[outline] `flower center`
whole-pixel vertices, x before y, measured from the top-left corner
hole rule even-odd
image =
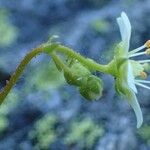
[[[150,40],[148,40],[145,44],[140,47],[133,50],[128,53],[128,57],[130,58],[143,55],[150,55]],[[150,86],[149,86],[145,84],[150,84],[150,81],[145,80],[143,79],[146,79],[148,75],[147,74],[146,72],[142,71],[140,72],[140,76],[143,80],[138,80],[134,79],[135,84],[144,88],[149,89],[150,89]],[[146,59],[142,60],[138,60],[137,62],[141,64],[145,63],[149,63],[150,61],[150,59]],[[140,51],[144,49],[146,49],[145,51],[141,52]]]

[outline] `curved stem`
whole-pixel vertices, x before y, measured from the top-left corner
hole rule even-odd
[[[81,55],[70,48],[66,47],[67,46],[58,45],[58,47],[54,50],[65,54],[68,56],[76,59],[88,67],[89,69],[99,71],[105,73],[110,74],[109,69],[109,65],[103,65],[99,64],[88,58],[86,58],[82,56]],[[52,53],[50,52],[49,52],[48,48],[46,52],[48,53]]]
[[[56,52],[53,52],[50,54],[52,58],[55,63],[55,65],[60,67],[62,71],[63,70],[67,72],[71,73],[71,72],[68,66],[66,66],[63,62],[55,53]]]
[[[54,50],[57,46],[57,44],[51,44],[47,45],[42,45],[34,49],[30,52],[27,54],[26,55],[20,63],[16,70],[11,76],[9,80],[8,82],[7,80],[5,87],[1,89],[0,94],[0,104],[1,104],[8,94],[12,88],[16,83],[23,72],[28,63],[32,60],[31,59],[38,55],[42,53],[44,53],[45,48],[46,49],[49,49],[49,51],[53,51],[53,48]]]
[[[56,60],[57,58],[57,57],[51,53],[54,51],[57,51],[62,53],[72,58],[74,58],[76,59],[88,67],[90,68],[88,69],[96,70],[105,73],[109,73],[109,65],[101,65],[97,63],[90,59],[85,58],[78,53],[74,52],[75,51],[69,48],[56,43],[52,44],[53,43],[49,44],[45,43],[47,44],[41,45],[41,46],[34,49],[25,56],[19,65],[16,70],[12,75],[10,78],[10,80],[6,83],[5,87],[1,89],[0,94],[0,104],[1,104],[8,94],[13,86],[14,86],[19,78],[23,72],[28,63],[32,60],[31,59],[41,53],[46,53],[53,57],[55,57]],[[64,66],[63,65],[63,63],[61,64],[65,69],[69,69]],[[61,63],[61,61],[58,62]]]
[[[29,63],[31,59],[42,52],[42,48],[36,48],[34,49],[26,55],[19,65],[16,70],[12,75],[10,78],[10,79],[6,84],[4,88],[0,91],[0,104],[1,104],[7,95],[10,91],[11,89],[15,84],[25,68],[25,66]]]

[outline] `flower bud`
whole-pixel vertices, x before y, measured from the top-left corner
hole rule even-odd
[[[88,100],[98,100],[102,95],[103,88],[103,84],[101,79],[93,75],[91,75],[88,77],[87,78],[86,84],[85,84],[80,87],[79,88],[80,94],[85,98]]]
[[[86,81],[86,77],[90,75],[91,73],[87,68],[77,61],[73,63],[70,67],[70,72],[64,72],[64,76],[67,83],[71,85],[80,86]]]

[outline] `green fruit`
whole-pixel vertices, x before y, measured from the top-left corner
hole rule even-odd
[[[80,86],[84,84],[86,82],[87,76],[89,76],[91,73],[87,68],[80,63],[78,62],[74,62],[71,66],[70,68],[70,72],[64,72],[64,76],[67,83],[71,85]]]
[[[98,100],[102,95],[103,88],[103,84],[101,79],[93,75],[90,75],[87,79],[86,84],[82,85],[84,86],[79,87],[80,94],[85,98],[88,100]]]

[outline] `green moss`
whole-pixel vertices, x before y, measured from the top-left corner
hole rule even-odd
[[[9,20],[8,13],[6,10],[2,9],[0,9],[0,36],[1,34],[0,46],[5,47],[3,46],[7,46],[11,44],[16,40],[17,36],[17,31],[16,27],[15,27],[11,24]]]
[[[7,128],[9,124],[9,122],[6,116],[2,115],[0,115],[0,134],[2,134]]]
[[[107,31],[109,27],[109,23],[107,21],[103,20],[95,20],[95,21],[91,23],[91,27],[97,32],[102,33]]]
[[[135,4],[137,0],[125,0],[124,3],[124,4],[128,6],[128,7],[134,5]]]
[[[70,145],[77,144],[81,149],[84,148],[91,148],[93,146],[97,139],[103,135],[104,131],[103,127],[94,123],[91,119],[87,118],[83,120],[78,122],[73,122],[71,125],[69,133],[67,134],[64,140],[66,144]]]
[[[141,127],[138,132],[139,136],[149,145],[150,145],[150,125],[144,125],[146,126]]]
[[[6,98],[4,102],[1,104],[0,109],[0,134],[1,134],[8,128],[9,124],[8,114],[15,108],[18,103],[18,95],[17,91],[13,90]]]
[[[56,135],[55,126],[58,121],[56,116],[51,114],[47,114],[47,115],[40,119],[35,123],[34,130],[29,132],[29,138],[33,140],[36,140],[35,148],[36,146],[36,148],[41,150],[42,149],[46,150],[47,149],[48,149],[51,144],[56,140]]]
[[[9,114],[9,112],[11,112],[17,105],[19,101],[18,96],[18,92],[16,90],[12,90],[6,98],[5,101],[1,104],[0,109],[0,115],[5,115],[5,116]]]
[[[60,73],[56,67],[53,62],[49,62],[51,63],[42,63],[40,64],[36,67],[34,66],[30,68],[31,72],[27,74],[26,82],[26,86],[25,84],[26,89],[30,92],[32,89],[30,88],[33,88],[41,91],[42,90],[50,92],[50,89],[56,89],[63,85],[65,82],[65,80],[62,73]],[[34,78],[33,76],[34,74]]]

